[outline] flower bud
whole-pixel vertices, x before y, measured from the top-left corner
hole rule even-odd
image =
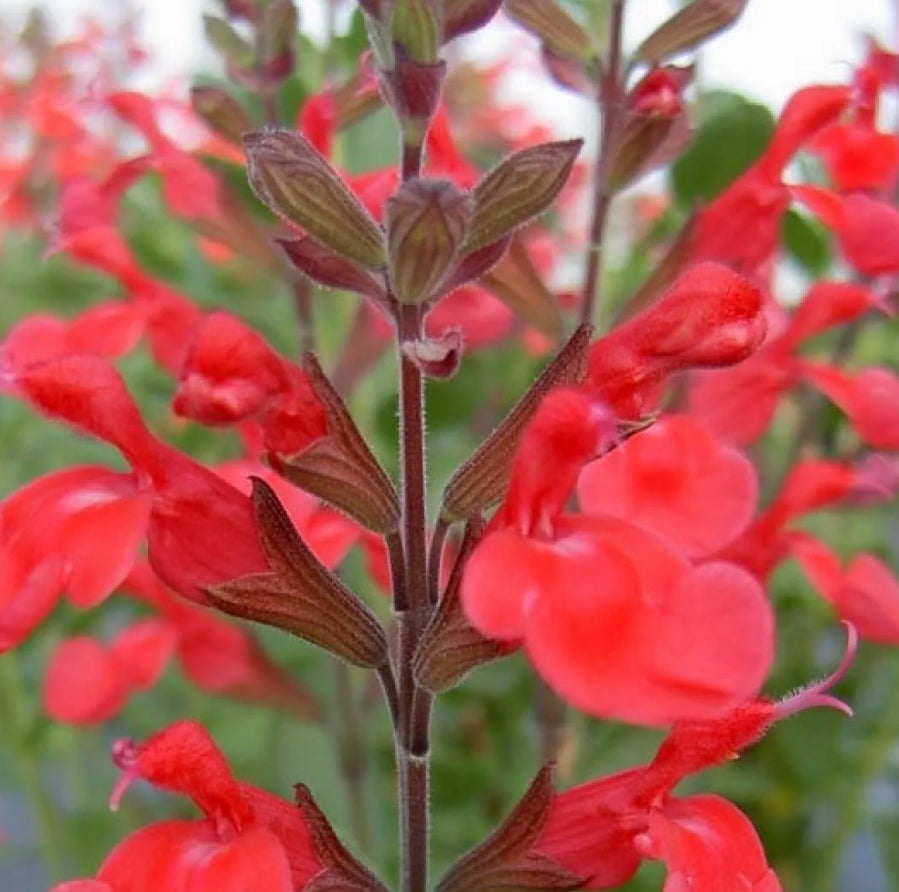
[[[403,303],[419,303],[431,297],[453,264],[465,239],[472,212],[471,197],[448,181],[415,179],[404,183],[387,202],[386,217],[389,268],[394,294]]]
[[[438,60],[439,48],[442,42],[442,11],[434,0],[394,0],[390,28],[395,47],[417,62],[432,63]]]

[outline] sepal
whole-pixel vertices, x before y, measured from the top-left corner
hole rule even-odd
[[[328,820],[315,801],[308,787],[298,783],[294,788],[297,805],[303,815],[309,834],[311,844],[317,858],[325,868],[303,887],[303,892],[389,892],[375,875],[349,853],[337,836]]]
[[[477,30],[485,26],[499,10],[502,5],[502,0],[444,0],[444,43],[460,35]]]
[[[546,49],[555,55],[565,58],[586,61],[596,56],[596,50],[588,33],[564,10],[553,0],[506,0],[505,9],[508,15],[519,24],[539,38]]]
[[[506,892],[511,889],[520,890],[574,890],[583,886],[585,879],[570,872],[550,857],[533,851],[533,846],[546,825],[555,793],[553,787],[553,767],[551,763],[543,767],[523,797],[502,824],[482,843],[471,850],[453,865],[437,885],[435,892]]]
[[[693,50],[712,37],[734,24],[747,6],[748,0],[693,0],[667,20],[643,41],[634,54],[635,59],[644,62],[658,62],[680,53]]]
[[[281,247],[292,264],[305,276],[317,284],[330,288],[345,290],[365,295],[379,302],[387,302],[387,293],[385,287],[376,277],[352,261],[335,253],[309,236],[304,236],[294,239],[275,239],[276,243]]]
[[[212,130],[229,141],[240,145],[242,136],[253,128],[250,118],[237,100],[223,89],[213,86],[193,86],[190,92],[192,109]]]
[[[384,239],[381,229],[327,161],[301,133],[285,129],[267,129],[246,134],[243,140],[248,159],[248,177],[254,192],[271,210],[289,222],[301,227],[313,237],[338,253],[367,267],[377,269],[385,265]]]
[[[434,379],[445,380],[453,376],[458,370],[461,364],[463,345],[462,331],[458,328],[449,328],[438,338],[425,338],[420,340],[404,342],[402,346],[403,352],[423,374]]]
[[[273,490],[259,478],[253,478],[253,500],[261,544],[272,572],[251,574],[209,587],[205,590],[213,606],[231,615],[279,628],[318,645],[354,665],[369,668],[382,667],[388,658],[387,640],[382,627],[370,612],[346,586],[320,562],[299,535]]]
[[[325,375],[313,354],[307,353],[303,360],[303,366],[314,392],[325,411],[328,433],[298,453],[291,455],[268,453],[269,462],[281,475],[303,489],[321,498],[375,532],[385,534],[397,530],[400,514],[398,497],[394,486],[359,432],[339,394]]]
[[[507,651],[499,642],[486,637],[472,627],[463,611],[459,594],[465,562],[483,532],[483,522],[477,518],[469,524],[449,580],[437,608],[418,645],[413,664],[413,670],[417,683],[432,693],[438,693],[454,686],[470,671],[480,665],[503,656]]]
[[[552,339],[558,338],[562,331],[563,321],[556,299],[546,286],[531,259],[521,237],[516,235],[510,241],[508,250],[494,266],[481,276],[481,283],[499,298],[525,322]]]
[[[480,515],[503,499],[508,488],[514,456],[523,431],[545,394],[558,385],[580,383],[585,377],[587,352],[592,331],[592,326],[583,325],[578,328],[556,356],[500,424],[451,477],[444,491],[441,513],[443,520],[450,523]]]
[[[474,211],[464,249],[467,254],[499,240],[547,209],[559,194],[568,177],[583,143],[581,138],[542,144],[524,149],[507,157],[483,177],[473,190]]]

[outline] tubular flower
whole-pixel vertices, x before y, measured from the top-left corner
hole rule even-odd
[[[654,305],[595,342],[589,353],[586,387],[598,398],[610,406],[619,418],[633,420],[652,411],[658,402],[662,385],[669,375],[686,369],[716,367],[737,363],[749,357],[763,342],[766,330],[762,294],[758,288],[726,268],[714,263],[698,263],[680,276]]]
[[[764,154],[740,177],[700,212],[691,252],[693,260],[714,260],[725,263],[744,274],[752,275],[774,254],[779,240],[780,219],[791,203],[790,189],[782,181],[784,169],[796,151],[820,130],[838,117],[851,101],[852,91],[848,86],[811,86],[795,93],[782,112],[769,145]]]
[[[875,309],[888,310],[882,296],[872,289],[853,283],[822,281],[812,286],[778,335],[772,338],[753,356],[733,368],[696,373],[691,382],[688,401],[690,413],[717,435],[736,445],[746,445],[761,436],[770,425],[781,399],[793,385],[804,379],[820,389],[842,406],[857,405],[845,388],[835,388],[833,397],[828,391],[829,372],[839,377],[842,373],[820,364],[812,364],[799,358],[796,353],[806,341],[838,325],[848,323]],[[881,399],[880,403],[889,418],[890,401]],[[870,403],[878,399],[873,393],[862,398]],[[885,422],[875,423],[874,427],[882,428]],[[815,369],[827,370],[816,376]]]
[[[146,528],[150,560],[158,574],[181,595],[203,602],[202,587],[268,568],[257,536],[251,500],[208,469],[155,438],[146,427],[118,372],[108,363],[88,357],[69,357],[25,368],[15,378],[16,389],[39,410],[110,443],[120,451],[135,470],[131,484],[136,492],[150,492],[152,501]],[[219,547],[209,550],[209,535],[214,534]]]
[[[134,780],[140,777],[158,788],[189,797],[205,814],[200,820],[171,820],[150,825],[126,838],[108,855],[93,880],[79,880],[56,887],[51,892],[110,890],[116,892],[255,892],[261,889],[273,892],[298,892],[323,868],[314,853],[306,824],[297,807],[263,790],[235,780],[222,754],[200,724],[185,719],[166,728],[139,745],[125,739],[116,742],[112,757],[124,774],[112,795],[111,806],[115,809],[125,789]]]
[[[719,561],[694,568],[678,549],[637,526],[612,517],[586,517],[561,513],[584,463],[607,448],[610,442],[609,411],[580,390],[559,388],[545,398],[523,436],[515,460],[508,497],[468,561],[460,594],[470,621],[484,636],[523,643],[537,671],[564,697],[589,712],[645,724],[667,724],[680,718],[714,716],[755,694],[770,666],[773,634],[770,609],[758,583],[742,569]]]
[[[649,764],[598,779],[555,795],[548,820],[534,846],[534,852],[551,857],[566,869],[584,878],[584,889],[609,889],[623,884],[635,873],[643,857],[665,861],[668,873],[665,891],[689,889],[693,892],[779,892],[782,887],[766,861],[758,836],[748,819],[731,803],[717,796],[697,795],[679,799],[671,793],[684,778],[731,759],[763,736],[776,721],[810,707],[832,707],[851,715],[850,708],[827,692],[844,675],[854,655],[858,638],[850,625],[846,655],[832,675],[777,703],[763,698],[746,702],[711,720],[676,722]]]

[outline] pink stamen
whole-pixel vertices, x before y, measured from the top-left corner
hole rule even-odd
[[[852,717],[853,711],[849,705],[826,692],[845,676],[856,654],[858,642],[858,634],[853,624],[843,621],[847,631],[847,643],[845,652],[839,664],[833,672],[825,678],[783,699],[775,704],[775,715],[778,720],[788,717],[808,708],[823,707],[836,709]]]
[[[109,798],[109,807],[111,811],[116,812],[124,794],[133,781],[140,776],[137,766],[139,751],[133,740],[125,738],[115,741],[112,748],[112,761],[123,772],[115,784]]]

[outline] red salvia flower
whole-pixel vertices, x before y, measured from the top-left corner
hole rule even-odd
[[[197,722],[181,720],[139,744],[120,739],[114,747],[113,759],[124,773],[110,801],[114,809],[126,787],[139,777],[162,789],[191,798],[204,814],[203,819],[162,821],[138,831],[119,843],[100,867],[93,887],[88,879],[55,887],[55,892],[69,888],[90,890],[107,888],[115,892],[157,892],[161,890],[195,890],[199,892],[252,892],[263,889],[273,892],[298,892],[323,868],[314,853],[304,819],[294,805],[254,786],[238,782],[207,732]]]
[[[647,429],[634,435],[600,460],[588,464],[579,477],[578,498],[582,510],[589,515],[608,515],[622,518],[645,528],[678,547],[690,558],[701,558],[719,550],[739,535],[748,524],[754,512],[758,486],[754,466],[742,454],[718,442],[700,425],[686,416],[666,416]]]
[[[483,635],[512,642],[523,641],[536,670],[564,697],[586,711],[644,724],[665,724],[685,716],[713,716],[755,693],[767,673],[772,651],[772,618],[762,589],[745,571],[724,562],[693,568],[677,549],[638,527],[610,517],[587,517],[561,514],[583,464],[610,444],[610,421],[607,409],[577,389],[556,389],[545,398],[523,436],[517,453],[507,498],[466,565],[461,594],[470,621]]]
[[[831,676],[779,702],[762,699],[748,701],[714,719],[676,723],[649,764],[598,779],[555,795],[547,823],[534,846],[535,852],[552,857],[563,867],[583,878],[586,889],[609,889],[623,884],[635,873],[643,857],[664,860],[668,871],[665,890],[687,889],[698,892],[779,892],[781,885],[767,864],[758,836],[748,820],[734,805],[716,796],[700,795],[681,799],[671,795],[674,788],[688,776],[736,757],[743,749],[759,740],[774,722],[807,708],[826,706],[851,714],[850,708],[827,692],[845,673],[855,653],[857,637],[850,625],[846,656]]]
[[[812,286],[781,332],[772,338],[753,356],[733,368],[695,373],[691,382],[688,404],[691,413],[714,433],[735,445],[746,445],[761,436],[768,428],[785,393],[804,376],[816,386],[821,386],[810,371],[815,368],[797,358],[796,352],[806,341],[838,325],[853,321],[873,309],[889,310],[882,296],[875,290],[854,283],[823,281]]]
[[[58,721],[79,724],[104,722],[116,715],[132,693],[149,688],[158,680],[175,648],[175,633],[168,623],[156,619],[147,619],[126,627],[108,647],[88,635],[65,639],[54,651],[45,676],[43,698],[45,710],[50,717]]]
[[[714,263],[698,263],[680,276],[654,305],[597,341],[590,350],[586,386],[599,398],[609,405],[620,419],[636,419],[652,411],[658,402],[661,387],[668,375],[687,369],[730,365],[744,360],[758,348],[764,339],[766,326],[761,292],[754,285],[722,266]]]
[[[93,606],[115,589],[128,574],[146,530],[153,499],[149,488],[133,474],[124,474],[97,467],[81,467],[46,475],[15,492],[0,504],[0,652],[20,643],[52,609],[65,590],[71,602],[82,608]]]
[[[694,260],[718,260],[749,276],[773,256],[779,241],[780,219],[791,203],[790,190],[782,181],[784,168],[798,149],[845,110],[852,98],[851,88],[839,86],[811,86],[798,91],[789,101],[782,112],[768,148],[758,161],[700,212],[690,252]]]

